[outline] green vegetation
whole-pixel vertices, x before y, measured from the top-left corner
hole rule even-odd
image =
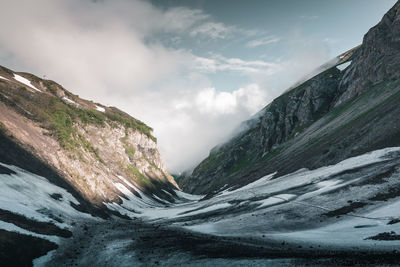
[[[99,150],[87,139],[80,132],[81,127],[87,125],[105,126],[106,123],[112,127],[124,127],[127,135],[130,129],[141,132],[156,142],[156,138],[152,134],[152,129],[142,122],[115,108],[107,108],[107,112],[101,112],[95,109],[93,103],[79,99],[75,96],[64,90],[65,95],[70,99],[78,104],[67,103],[56,95],[62,95],[62,90],[56,85],[51,82],[45,82],[49,93],[33,93],[25,87],[16,86],[11,88],[4,89],[0,88],[1,92],[8,98],[7,102],[17,111],[28,118],[38,123],[43,128],[48,130],[50,135],[55,136],[61,147],[73,153],[69,153],[69,157],[84,159],[82,152],[86,151],[93,154],[98,161],[104,163],[103,159],[99,156]],[[128,156],[133,159],[135,152],[134,146],[126,144],[125,151]],[[145,183],[149,183],[148,178],[131,168],[131,172]],[[6,127],[0,123],[0,131],[5,133]]]
[[[378,98],[382,98],[383,95],[387,97],[382,101],[368,109],[363,112],[356,115],[352,115],[352,119],[348,121],[342,121],[337,124],[335,129],[332,130],[329,134],[322,136],[318,137],[310,142],[307,146],[312,147],[318,146],[322,142],[329,139],[333,136],[337,136],[341,132],[349,128],[353,127],[356,123],[361,121],[366,118],[371,121],[378,116],[383,115],[380,113],[375,111],[380,108],[390,103],[390,102],[399,101],[400,91],[396,91],[393,94],[393,89],[397,88],[400,84],[400,80],[393,82],[384,82],[375,86],[354,99],[337,107],[328,114],[328,121],[327,123],[340,116],[347,110],[351,108],[352,111],[357,110],[355,106],[362,107],[364,106],[367,107],[371,106],[371,100]]]
[[[219,161],[220,163],[219,157],[217,153],[211,153],[206,159],[201,162],[199,166],[197,171],[201,171],[200,172],[211,169],[211,167],[215,166]]]
[[[118,122],[127,128],[131,128],[132,129],[137,130],[143,133],[154,141],[156,142],[156,138],[151,134],[151,128],[146,125],[142,122],[131,117],[120,115],[122,114],[116,113],[106,113],[107,118],[113,122]]]
[[[125,152],[131,160],[134,158],[135,151],[134,147],[130,145],[124,144]]]
[[[144,175],[138,170],[136,166],[132,164],[128,164],[126,168],[126,171],[135,177],[140,184],[151,187],[152,185],[152,184],[149,178]]]
[[[49,130],[57,139],[63,148],[73,151],[81,147],[87,151],[93,153],[100,162],[103,162],[98,153],[98,150],[91,145],[90,142],[80,135],[77,129],[77,124],[89,124],[101,126],[108,122],[110,126],[117,127],[122,124],[125,128],[130,128],[142,132],[155,141],[157,140],[151,134],[152,129],[141,122],[113,108],[110,112],[105,113],[95,110],[72,105],[66,103],[56,96],[45,94],[32,94],[24,88],[22,86],[19,91],[11,91],[15,93],[12,96],[13,102],[17,103],[23,112],[29,117],[40,123],[42,127]],[[133,147],[127,146],[126,153],[133,158],[134,151]]]
[[[245,154],[246,155],[242,155],[238,161],[236,162],[235,163],[230,169],[229,173],[234,173],[238,171],[243,169],[248,166],[251,161],[251,159],[249,155]]]

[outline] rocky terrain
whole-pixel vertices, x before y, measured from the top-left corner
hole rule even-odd
[[[8,147],[19,147],[39,164],[44,166],[33,166],[29,170],[37,174],[45,174],[45,169],[52,170],[59,180],[63,180],[77,191],[85,199],[98,206],[102,206],[104,202],[118,200],[119,192],[113,184],[117,181],[121,182],[118,176],[123,176],[139,188],[153,192],[165,198],[169,198],[160,188],[168,190],[176,187],[175,182],[165,169],[158,151],[156,141],[151,128],[114,107],[108,107],[81,99],[66,90],[55,82],[44,80],[30,74],[13,72],[1,66],[0,71],[0,131],[1,139],[0,162],[9,163],[26,168],[25,163],[31,159],[23,161],[21,155]]]
[[[398,2],[375,27],[371,28],[365,36],[362,45],[339,56],[335,65],[294,88],[290,89],[263,109],[250,120],[244,123],[247,128],[225,143],[213,149],[208,157],[197,166],[192,174],[180,179],[179,183],[184,190],[194,193],[208,193],[232,186],[242,186],[263,176],[276,171],[282,175],[303,168],[315,168],[336,163],[346,158],[384,147],[400,145],[399,111],[400,67],[400,6]]]

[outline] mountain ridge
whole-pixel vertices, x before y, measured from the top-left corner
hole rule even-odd
[[[86,199],[98,206],[102,206],[104,202],[119,201],[120,191],[115,187],[115,183],[124,183],[118,176],[124,177],[141,189],[166,198],[170,198],[162,189],[170,191],[178,186],[166,170],[157,149],[156,139],[152,134],[152,129],[140,121],[117,109],[82,99],[68,91],[58,84],[52,81],[41,79],[31,74],[20,72],[16,72],[0,66],[0,133],[3,139],[15,144],[52,169]],[[7,150],[1,150],[0,155],[1,162],[11,162]],[[19,155],[14,155],[13,163],[18,163]],[[40,169],[35,172],[41,174]]]
[[[226,187],[239,187],[276,171],[281,175],[302,168],[315,168],[328,164],[333,164],[348,157],[357,155],[389,145],[399,145],[398,138],[388,138],[389,135],[398,136],[398,130],[390,126],[390,121],[396,126],[397,119],[393,118],[397,108],[394,101],[397,97],[400,61],[398,54],[400,50],[399,41],[396,37],[399,30],[400,5],[398,1],[384,16],[383,19],[364,36],[362,45],[340,55],[337,64],[278,97],[262,110],[260,120],[248,130],[240,134],[211,152],[209,156],[196,167],[191,175],[180,179],[179,185],[185,190],[192,193],[212,193]],[[376,130],[370,118],[375,119],[379,111],[383,114],[379,124],[387,124]],[[350,65],[341,71],[336,67],[349,61]]]

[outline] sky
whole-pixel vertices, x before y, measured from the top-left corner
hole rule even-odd
[[[321,65],[349,49],[360,44],[365,33],[380,21],[382,17],[394,4],[396,0],[304,0],[300,1],[290,0],[151,0],[147,1],[133,0],[0,0],[2,11],[0,18],[0,65],[19,71],[28,72],[56,81],[73,93],[83,98],[119,108],[154,128],[154,133],[158,140],[158,146],[167,168],[173,174],[192,168],[208,155],[211,148],[228,139],[242,121],[247,120],[285,90]]]

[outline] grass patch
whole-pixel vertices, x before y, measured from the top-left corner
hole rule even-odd
[[[241,156],[239,160],[232,166],[228,172],[229,174],[234,173],[238,171],[246,168],[251,163],[251,159],[249,155],[245,154],[246,155]]]
[[[209,169],[215,166],[220,162],[219,157],[220,156],[216,153],[211,153],[206,159],[201,162],[198,168],[198,172],[201,172]]]
[[[132,176],[136,178],[136,179],[140,184],[148,186],[152,186],[152,184],[148,177],[147,177],[140,172],[135,165],[131,164],[128,164],[126,168],[127,172],[131,174]]]
[[[127,154],[130,160],[133,160],[134,158],[135,151],[134,147],[130,145],[124,144],[125,153]]]
[[[151,133],[152,129],[148,126],[142,122],[131,117],[122,115],[116,112],[112,112],[114,113],[106,113],[107,118],[113,122],[117,122],[121,124],[126,128],[130,128],[136,130],[143,133],[151,139],[156,142],[157,140]],[[110,125],[114,125],[116,124],[112,124]]]

